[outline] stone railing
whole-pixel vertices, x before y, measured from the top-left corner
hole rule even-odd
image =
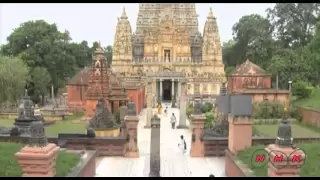
[[[70,114],[57,114],[53,115],[55,114],[45,113],[47,114],[42,114],[43,118],[47,121],[57,121],[62,120],[68,116]],[[5,120],[9,120],[16,119],[17,117],[17,113],[0,113],[0,121],[1,119]]]
[[[97,151],[97,156],[124,156],[125,149],[125,145],[127,142],[127,137],[99,137],[93,138],[85,137],[85,135],[82,135],[84,137],[47,137],[49,143],[53,143],[58,145],[63,148],[67,148],[69,150],[93,150]],[[0,142],[14,142],[18,143],[27,144],[29,139],[29,137],[25,136],[16,136],[4,135],[0,135]],[[70,134],[70,136],[80,136],[80,135]]]
[[[138,58],[133,59],[133,63],[138,64],[142,64],[147,63],[145,64],[163,63],[168,63],[185,64],[191,63],[194,64],[202,64],[202,61],[200,57],[200,59],[196,59],[189,57],[170,57],[170,61],[169,62],[169,58],[166,58],[162,56],[158,56],[160,57],[145,57],[140,59]]]

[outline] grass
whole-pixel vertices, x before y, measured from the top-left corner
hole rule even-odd
[[[320,175],[320,162],[319,164],[320,154],[319,150],[320,148],[320,143],[316,142],[312,143],[302,144],[297,144],[297,147],[301,149],[306,153],[307,157],[306,161],[302,168],[301,169],[301,174],[300,172],[301,177],[319,177]],[[254,172],[255,176],[264,177],[268,176],[267,175],[267,160],[262,168],[260,164],[258,164],[254,163],[255,159],[255,155],[260,154],[260,155],[264,154],[268,154],[263,150],[266,146],[261,145],[257,146],[254,146],[243,151],[238,154],[237,158],[240,160],[245,164]]]
[[[61,121],[57,121],[55,124],[45,127],[45,134],[48,136],[56,136],[60,133],[85,133],[86,131],[86,124],[78,123],[72,123],[73,119],[74,120],[80,119],[83,115],[84,114],[76,114],[71,116],[70,116],[65,120]],[[0,119],[0,126],[5,127],[11,127],[13,126],[14,120],[6,120]]]
[[[313,91],[310,97],[305,99],[297,100],[294,101],[294,105],[297,106],[311,108],[316,109],[320,109],[320,89],[319,87],[315,87],[313,90]]]
[[[293,137],[305,137],[316,136],[320,136],[320,132],[302,125],[300,124],[291,124],[292,134]],[[272,137],[276,137],[278,132],[279,124],[273,124],[271,125],[254,125],[254,129],[260,133],[266,136]]]
[[[0,177],[21,177],[22,175],[22,171],[14,155],[15,153],[20,151],[20,149],[25,146],[23,144],[11,143],[7,143],[1,142],[0,145]],[[76,166],[79,163],[80,159],[79,155],[72,153],[68,153],[64,151],[59,151],[57,160],[56,165],[56,176],[59,177],[68,175],[72,170],[72,168]]]

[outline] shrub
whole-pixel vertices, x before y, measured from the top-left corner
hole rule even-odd
[[[206,112],[208,113],[205,113],[206,120],[205,123],[205,127],[208,128],[212,128],[213,126],[213,122],[215,119],[214,115],[210,112]]]
[[[186,112],[187,116],[190,117],[190,116],[193,111],[193,104],[189,104],[187,109]]]
[[[120,115],[120,110],[118,109],[115,114],[116,123],[119,124],[121,124]]]
[[[209,102],[206,102],[202,107],[201,109],[203,113],[205,113],[210,112],[213,108],[213,104]]]
[[[301,123],[303,119],[303,118],[300,111],[299,111],[297,107],[290,107],[289,112],[289,116],[296,119],[299,123]]]
[[[300,99],[309,98],[312,93],[313,87],[311,86],[306,82],[302,81],[299,81],[292,84],[292,94],[296,96]]]
[[[263,119],[275,119],[282,118],[283,116],[284,105],[282,103],[275,101],[276,102],[264,101],[262,102],[254,102],[253,105],[253,114],[254,118]]]

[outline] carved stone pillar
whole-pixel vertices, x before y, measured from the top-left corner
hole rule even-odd
[[[177,96],[176,103],[178,107],[180,107],[180,103],[181,89],[181,80],[178,80],[178,87]]]
[[[176,103],[175,90],[175,79],[172,79],[172,95],[171,99],[172,101],[172,108],[175,108],[176,107]]]
[[[124,136],[126,135],[125,126],[125,121],[124,119],[127,114],[128,109],[126,105],[123,104],[119,109],[120,113],[120,119],[121,127],[120,132],[121,130],[121,135]]]
[[[150,170],[149,177],[160,177],[160,161],[161,163],[160,156],[160,117],[159,119],[156,115],[154,116],[153,116],[151,124],[151,134],[150,153]]]
[[[128,158],[139,158],[139,150],[137,142],[138,142],[137,137],[137,128],[139,120],[140,119],[136,116],[126,116],[125,118],[126,130],[127,134],[128,132],[127,138],[127,142],[125,146],[125,151],[124,156]]]
[[[175,90],[174,87],[175,79],[172,79],[172,100],[174,97],[174,93],[175,95],[174,90]]]
[[[180,106],[178,107],[180,107],[180,111],[179,124],[177,127],[177,128],[182,129],[186,129],[188,128],[186,124],[186,117],[187,119],[186,114],[187,105],[186,92],[185,94],[186,88],[186,83],[185,81],[181,81],[181,90],[180,103],[179,101]]]
[[[163,92],[162,93],[163,89],[162,83],[163,79],[160,79],[159,83],[160,81],[160,91],[159,89],[160,95],[159,93],[160,98],[159,101],[162,102]]]
[[[145,128],[150,128],[151,124],[152,113],[152,109],[153,103],[152,104],[153,95],[151,91],[152,91],[152,81],[150,80],[148,80],[147,89],[147,116]]]
[[[152,82],[152,91],[153,103],[153,107],[156,107],[157,99],[158,98],[157,95],[157,87],[156,89],[157,86],[156,79],[153,79]]]

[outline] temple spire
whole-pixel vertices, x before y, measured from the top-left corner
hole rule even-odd
[[[123,11],[121,17],[121,19],[127,19],[128,18],[126,14],[125,7],[123,7]]]
[[[103,49],[102,49],[100,40],[99,39],[98,46],[96,49],[95,54],[103,54]]]
[[[207,19],[215,19],[214,15],[213,14],[212,7],[210,7],[209,15],[208,15]]]

